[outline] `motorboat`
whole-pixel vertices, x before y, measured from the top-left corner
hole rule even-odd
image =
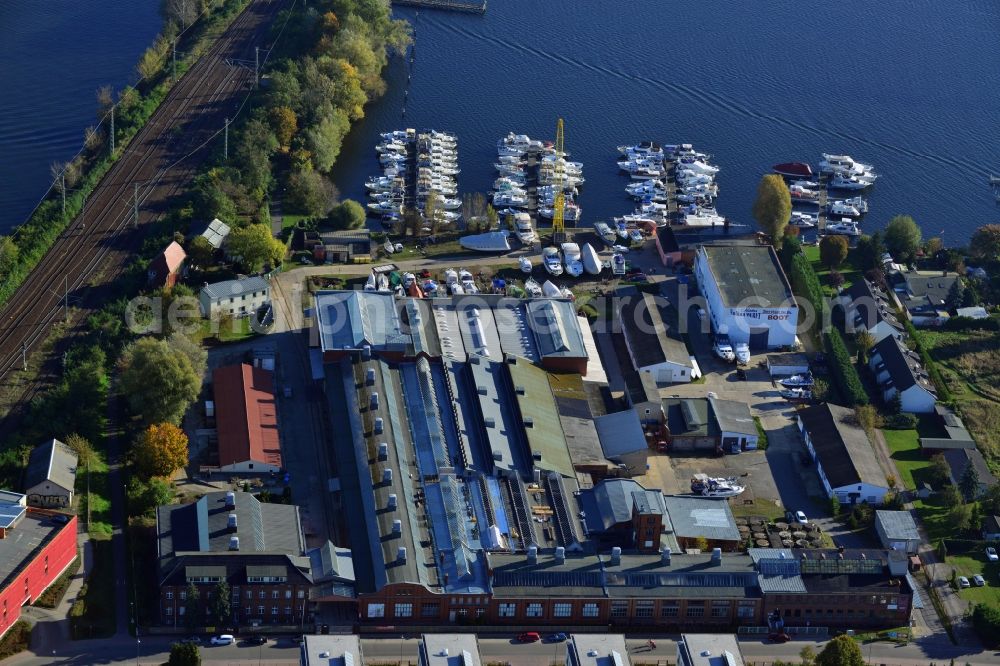
[[[785,379],[778,381],[784,388],[807,387],[814,385],[814,380],[810,372],[806,373],[793,375]]]
[[[792,211],[789,223],[792,226],[803,228],[812,228],[816,226],[818,222],[818,216],[796,211]]]
[[[722,225],[726,222],[725,218],[717,214],[700,211],[696,213],[690,213],[683,216],[682,223],[687,226],[694,226],[703,227],[707,226],[712,227]]]
[[[455,198],[449,198],[445,197],[438,200],[438,205],[441,209],[446,210],[455,210],[461,207],[463,203],[461,199]]]
[[[533,278],[529,278],[525,281],[524,285],[526,293],[531,297],[537,298],[542,296],[543,292],[541,287]]]
[[[630,146],[617,146],[618,151],[625,155],[635,154],[636,155],[658,155],[662,158],[664,154],[664,150],[658,143],[651,141],[643,141],[638,144]]]
[[[641,231],[638,228],[630,230],[629,235],[631,242],[636,243],[643,243],[645,239]]]
[[[499,140],[498,145],[498,150],[503,149],[516,149],[523,153],[532,150],[540,150],[545,147],[543,141],[532,139],[524,134],[516,134],[510,131],[507,136]]]
[[[458,273],[453,269],[449,268],[444,271],[445,283],[449,287],[454,284],[458,283],[459,279]]]
[[[848,175],[863,175],[868,174],[873,175],[873,166],[857,162],[851,157],[847,155],[842,155],[828,154],[824,153],[819,164],[820,172],[831,173],[838,173]]]
[[[848,200],[836,200],[827,203],[827,212],[831,215],[842,217],[859,218],[867,212],[867,203],[862,200],[860,201],[852,199]]]
[[[436,295],[438,290],[439,286],[437,282],[431,279],[428,279],[423,282],[421,286],[421,290],[428,296],[432,296]]]
[[[590,243],[585,243],[581,249],[581,260],[585,271],[591,275],[599,275],[603,267],[601,261],[597,252]]]
[[[392,241],[387,239],[383,245],[383,248],[387,254],[393,254],[396,252],[396,248]]]
[[[566,242],[561,245],[565,265],[566,273],[573,277],[578,277],[583,274],[584,268],[581,259],[581,251],[578,243]]]
[[[772,168],[774,172],[783,176],[794,178],[803,178],[807,179],[811,178],[814,174],[812,167],[807,163],[801,162],[790,162],[774,165]]]
[[[622,240],[628,240],[629,236],[628,235],[629,231],[628,230],[627,223],[619,218],[620,219],[616,219],[616,233],[618,238]]]
[[[387,191],[405,184],[401,178],[397,178],[384,176],[375,176],[367,179],[365,185],[368,190],[373,191]]]
[[[407,290],[415,283],[416,279],[415,275],[412,273],[404,272],[402,276],[402,286]]]
[[[725,478],[719,477],[709,477],[704,474],[695,474],[691,480],[691,489],[693,493],[706,497],[717,498],[726,498],[738,496],[745,491],[745,486],[739,484],[736,477]]]
[[[811,389],[805,388],[790,388],[779,391],[780,396],[786,400],[796,402],[807,402],[811,401],[813,396]]]
[[[514,223],[516,234],[521,243],[527,245],[534,243],[537,239],[537,235],[533,227],[530,215],[522,210],[513,215]]]
[[[863,178],[841,174],[834,175],[828,184],[829,189],[848,190],[860,191],[872,186],[874,182],[874,178]]]
[[[617,252],[612,257],[611,266],[613,274],[618,275],[624,275],[626,263],[623,253]]]
[[[603,222],[596,222],[594,225],[595,232],[601,240],[608,244],[614,244],[616,239],[615,234],[607,223]]]
[[[794,185],[788,187],[791,201],[799,202],[818,203],[820,198],[820,192],[816,190]]]
[[[798,179],[800,180],[792,180],[789,184],[789,186],[796,186],[801,188],[810,189],[817,189],[820,187],[820,183],[818,181],[806,180]]]
[[[392,141],[401,141],[410,139],[411,137],[412,130],[397,130],[393,131],[380,133],[380,137],[382,140],[387,142]]]
[[[545,297],[552,298],[559,298],[563,297],[563,292],[559,287],[547,279],[542,286],[542,292]]]
[[[496,179],[493,184],[493,189],[500,191],[502,191],[522,189],[526,182],[526,177],[521,173],[514,175],[502,176]]]
[[[662,226],[662,217],[646,214],[641,211],[637,211],[633,213],[623,215],[615,220],[616,224],[635,225],[641,225]],[[627,238],[625,235],[623,239]]]
[[[643,181],[630,183],[625,187],[626,193],[632,196],[643,196],[649,194],[655,194],[661,192],[666,193],[666,185],[661,181],[652,180],[654,181]]]
[[[377,291],[377,279],[374,271],[370,273],[365,285],[364,290],[367,291]]]
[[[694,159],[690,161],[683,160],[677,168],[704,174],[715,175],[720,171],[719,167],[709,164],[700,159]]]
[[[527,195],[508,191],[496,193],[493,197],[493,204],[495,207],[500,206],[519,208],[528,206],[529,201]]]
[[[521,272],[527,274],[531,274],[533,267],[531,261],[526,257],[521,257],[519,260],[519,265]]]
[[[459,269],[459,279],[462,287],[466,294],[476,294],[480,292],[476,285],[474,277],[471,272],[464,269]]]
[[[509,237],[509,232],[503,230],[464,236],[458,240],[462,248],[479,252],[498,253],[510,251]]]
[[[545,247],[542,253],[543,261],[543,265],[547,272],[554,276],[560,276],[563,272],[563,268],[559,250],[554,247]]]
[[[675,178],[678,183],[686,185],[706,184],[710,184],[714,182],[714,176],[710,174],[702,173],[686,169],[679,169]]]
[[[859,236],[861,233],[858,223],[850,219],[842,218],[839,222],[827,223],[825,227],[825,233],[832,235]]]
[[[577,204],[567,202],[564,206],[564,220],[568,222],[575,222],[579,221],[581,214],[581,210]],[[545,207],[539,209],[539,216],[549,219],[553,218],[554,214],[554,207]]]
[[[367,211],[372,214],[379,215],[400,210],[400,204],[389,201],[375,201],[367,204]]]

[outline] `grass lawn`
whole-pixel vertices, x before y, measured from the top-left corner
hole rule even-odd
[[[947,557],[947,563],[953,565],[959,576],[967,576],[972,583],[972,577],[977,574],[983,575],[987,584],[983,587],[973,587],[959,591],[959,597],[971,603],[985,603],[996,606],[1000,605],[1000,562],[987,562],[984,552],[971,552],[966,554]]]
[[[820,251],[818,245],[803,245],[802,250],[812,266],[826,295],[830,296],[835,295],[836,289],[830,285],[829,278],[830,270],[820,262]],[[861,279],[862,275],[861,269],[853,263],[853,255],[849,252],[848,256],[844,263],[838,268],[845,280],[843,287],[846,288],[852,285],[854,281]]]
[[[298,214],[282,214],[282,229],[283,231],[294,227],[301,221],[310,219],[310,216]]]
[[[891,452],[891,456],[900,474],[903,487],[912,490],[916,489],[918,483],[927,480],[923,477],[930,465],[929,459],[925,456],[919,446],[917,430],[883,430],[884,437]]]
[[[86,467],[81,468],[76,478],[77,496],[79,498],[78,513],[80,521],[86,524],[89,518],[89,534],[93,540],[106,540],[111,538],[112,531],[111,518],[111,505],[109,497],[108,478],[108,468],[102,451],[98,451],[96,461],[90,466],[89,475],[89,493],[88,489],[88,473]]]
[[[940,497],[935,494],[925,500],[917,499],[913,501],[913,505],[926,529],[930,540],[934,546],[942,538],[951,538],[955,536],[955,529],[949,519],[949,510],[944,505]]]
[[[762,517],[770,521],[777,521],[784,518],[785,512],[783,508],[776,503],[768,500],[758,499],[752,504],[744,504],[742,500],[730,501],[730,507],[734,517],[743,517],[747,518],[756,517]]]

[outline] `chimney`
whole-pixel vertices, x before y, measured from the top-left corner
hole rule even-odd
[[[395,519],[393,522],[392,532],[396,535],[401,535],[402,523],[400,519]]]
[[[443,581],[445,586],[447,586],[449,582],[450,578],[449,572],[445,572],[443,575]]]
[[[557,563],[565,563],[565,548],[561,546],[555,548],[554,558]]]
[[[366,372],[366,385],[373,385],[375,382],[375,368],[369,368]]]
[[[712,548],[711,561],[714,566],[721,566],[722,560],[722,553],[721,548]]]
[[[387,459],[388,455],[388,446],[387,442],[380,442],[378,445],[378,459],[383,461]]]
[[[231,512],[228,516],[227,527],[229,532],[238,532],[238,525],[237,514]]]
[[[779,554],[779,559],[786,559],[786,554],[784,551],[780,551]]]
[[[619,546],[614,546],[611,551],[611,557],[610,561],[611,565],[615,566],[619,566],[621,563],[621,556],[622,550]]]
[[[231,508],[229,509],[235,508],[235,492],[231,491],[226,492],[225,504],[226,508]]]
[[[538,468],[533,468],[533,481],[536,483],[540,483],[541,479],[541,470]]]
[[[537,562],[537,553],[538,549],[536,545],[530,545],[527,550],[527,559],[529,563],[536,564]]]
[[[366,360],[371,358],[371,345],[364,345],[362,348],[362,358]]]
[[[661,564],[667,566],[671,565],[671,549],[668,547],[661,551]]]
[[[406,547],[399,547],[397,551],[397,562],[401,563],[405,563],[407,558],[407,554]]]
[[[239,536],[231,536],[229,544],[229,551],[240,551],[239,544]]]
[[[394,512],[397,508],[397,494],[389,494],[387,504],[387,509]]]
[[[387,468],[383,470],[382,479],[383,483],[390,484],[392,483],[392,479],[393,475],[391,468]]]

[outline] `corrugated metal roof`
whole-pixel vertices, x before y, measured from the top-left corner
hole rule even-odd
[[[638,416],[633,409],[595,417],[594,422],[605,456],[610,459],[627,454],[649,450]]]
[[[521,359],[520,361],[506,364],[515,390],[515,398],[521,415],[521,419],[525,426],[524,430],[533,459],[532,464],[538,468],[556,472],[566,477],[575,477],[575,472],[563,431],[558,416],[558,409],[549,382],[547,372]]]
[[[322,350],[327,351],[350,349],[360,349],[366,345],[376,349],[395,348],[402,350],[411,342],[410,337],[402,332],[394,297],[391,293],[325,290],[315,293],[316,312]]]
[[[213,373],[213,392],[217,413],[217,424],[220,465],[224,466],[252,461],[281,468],[282,462],[273,379],[273,372],[245,364],[217,367]]]
[[[71,448],[56,439],[51,439],[32,450],[25,475],[25,488],[29,490],[38,484],[48,481],[67,491],[72,491],[74,488],[78,458]]]
[[[586,358],[587,354],[573,304],[567,300],[546,298],[529,300],[525,303],[527,322],[534,335],[540,357],[563,357]]]
[[[902,539],[905,540],[919,539],[921,538],[915,521],[911,513],[907,511],[876,510],[876,522],[881,525],[883,534],[890,540]]]
[[[216,218],[211,221],[201,236],[207,239],[214,249],[220,249],[223,243],[230,233],[232,229],[227,224]]]

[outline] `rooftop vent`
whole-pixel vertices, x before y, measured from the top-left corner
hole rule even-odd
[[[487,395],[487,387],[484,385],[477,385],[477,393],[480,395]]]
[[[397,494],[391,494],[388,496],[387,507],[388,510],[393,511],[397,509]]]
[[[661,564],[670,566],[671,562],[671,549],[668,547],[661,552]]]
[[[226,494],[225,504],[227,508],[235,508],[235,492],[229,490]]]
[[[374,427],[374,434],[382,434],[384,429],[384,423],[382,417],[375,418]]]
[[[379,408],[379,394],[376,392],[372,392],[370,399],[370,408],[374,410]]]
[[[523,419],[524,427],[527,428],[533,428],[533,418],[531,417],[526,417]]]
[[[387,468],[383,470],[382,479],[383,483],[391,483],[393,475],[391,468]]]
[[[393,534],[397,535],[401,534],[402,526],[402,521],[399,519],[394,519],[392,529]]]
[[[386,460],[388,456],[388,442],[380,442],[378,445],[378,460]]]
[[[362,348],[362,357],[366,360],[371,358],[371,345],[364,345]]]
[[[515,392],[519,395],[525,395],[525,387],[520,385],[515,387]]]
[[[485,426],[488,428],[493,428],[496,426],[496,422],[494,417],[488,417],[484,419]]]
[[[562,546],[560,546],[555,548],[554,558],[557,563],[565,563],[565,548]]]
[[[238,528],[238,523],[237,514],[233,513],[228,515],[227,525],[228,531],[232,532],[236,532]]]
[[[527,550],[527,558],[528,562],[533,564],[537,563],[537,551],[538,549],[536,545],[530,545]]]
[[[500,451],[493,451],[493,456],[492,456],[495,461],[502,461],[503,457],[502,452]]]
[[[375,368],[369,368],[366,372],[366,384],[371,385],[375,383]]]
[[[229,551],[240,551],[239,543],[240,544],[238,536],[231,536],[229,544]]]
[[[405,563],[407,559],[407,552],[406,547],[399,547],[397,551],[397,562],[401,563]]]
[[[712,548],[711,561],[714,565],[721,565],[722,557],[722,553],[721,548]]]
[[[617,566],[621,564],[621,558],[622,550],[619,546],[614,546],[611,551],[611,565]]]

